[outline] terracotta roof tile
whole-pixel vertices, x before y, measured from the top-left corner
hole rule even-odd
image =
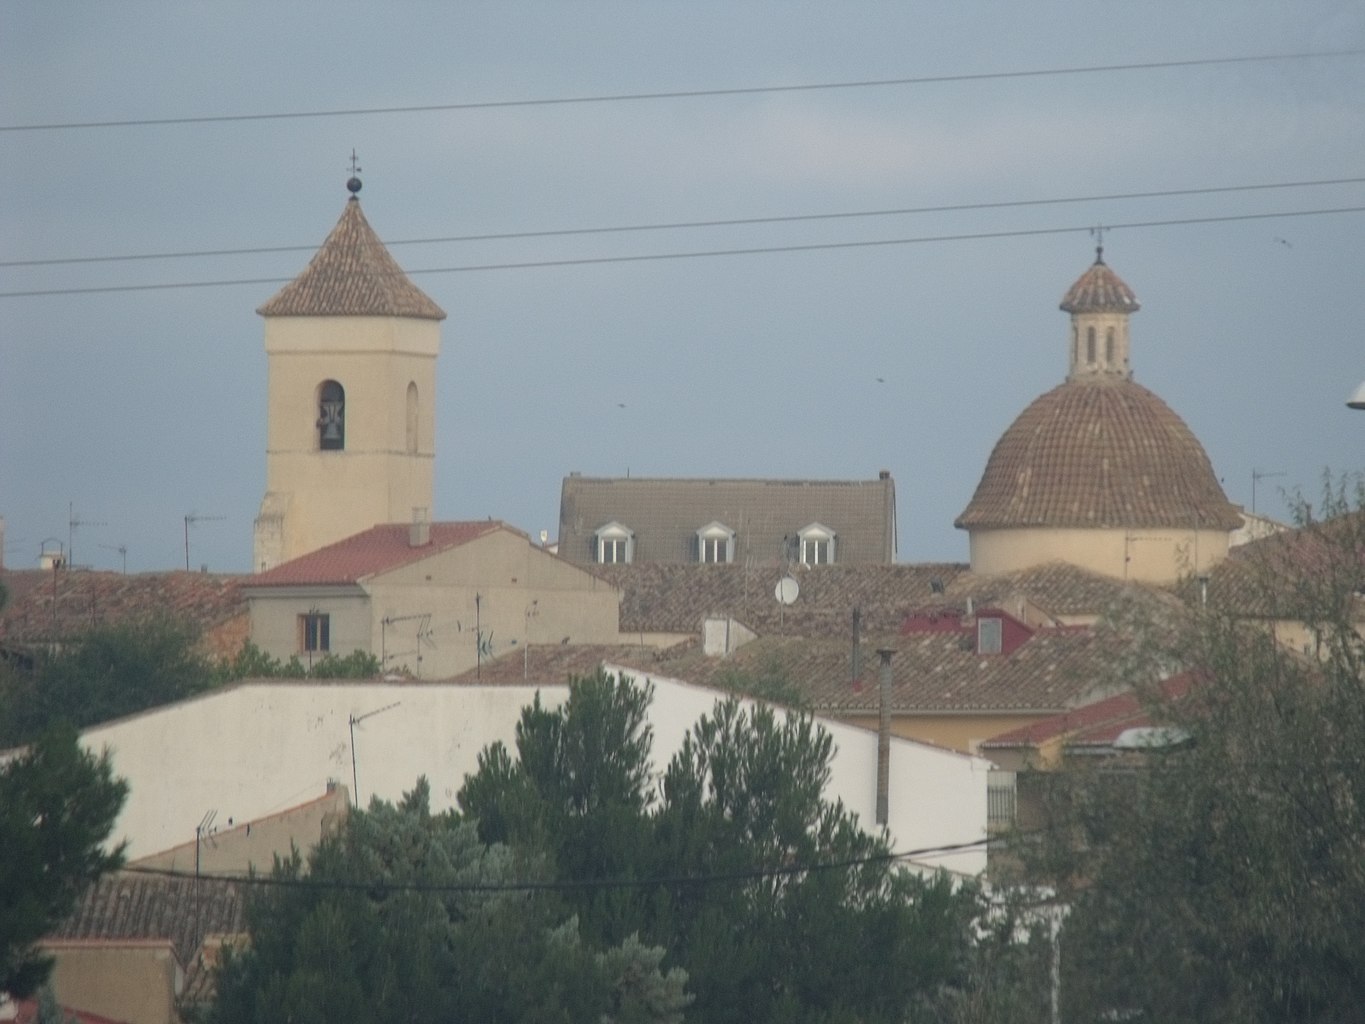
[[[388,316],[440,320],[447,314],[409,280],[367,222],[358,200],[353,196],[347,203],[342,217],[304,270],[256,311],[263,316]]]
[[[1104,263],[1101,250],[1097,250],[1096,261],[1071,287],[1062,300],[1059,308],[1070,313],[1134,313],[1140,309],[1140,304],[1130,287]]]
[[[570,671],[581,675],[604,663],[621,665],[651,675],[675,678],[697,685],[726,690],[735,677],[781,676],[801,693],[804,703],[814,711],[838,714],[876,714],[878,706],[876,649],[887,646],[897,650],[893,660],[892,712],[1016,712],[1061,711],[1114,686],[1115,654],[1123,642],[1109,631],[1071,628],[1041,630],[1009,656],[977,656],[970,631],[865,637],[862,644],[862,689],[851,684],[851,647],[848,638],[765,637],[750,642],[725,658],[704,655],[696,641],[661,650],[637,647],[581,648]],[[566,663],[538,644],[525,654],[532,668],[530,682],[563,682],[569,674]],[[524,682],[522,653],[514,653],[482,666],[482,681]],[[473,682],[468,672],[458,681]]]
[[[103,877],[86,891],[75,911],[46,937],[55,940],[169,940],[182,965],[189,965],[205,936],[244,933],[244,887],[238,883],[219,879],[168,877],[119,872]]]
[[[1127,691],[1105,699],[1070,709],[1062,713],[998,735],[983,743],[982,749],[1033,747],[1052,739],[1065,738],[1072,745],[1110,744],[1125,729],[1151,724],[1151,718],[1144,701],[1134,691]],[[1188,691],[1191,680],[1189,673],[1182,673],[1164,682],[1160,687],[1167,696],[1179,697]]]
[[[178,572],[128,574],[87,570],[58,571],[24,570],[0,574],[10,593],[10,601],[0,613],[0,642],[39,642],[77,635],[95,626],[134,623],[167,615],[192,621],[206,632],[246,613],[246,601],[239,588],[250,579],[244,576]]]
[[[1039,397],[1024,410],[997,442],[973,497],[954,525],[968,529],[1041,527],[1140,528],[1190,529],[1196,523],[1203,529],[1232,530],[1241,525],[1241,516],[1223,493],[1203,447],[1185,423],[1154,393],[1129,379],[1092,377],[1070,380]]]
[[[430,523],[428,544],[415,547],[410,544],[410,524],[382,524],[282,564],[246,580],[249,587],[353,584],[381,572],[388,571],[464,544],[491,532],[510,529],[501,520]]]
[[[659,564],[596,567],[597,574],[622,590],[621,632],[698,634],[704,617],[730,615],[761,635],[843,636],[849,630],[852,608],[859,607],[867,631],[895,632],[910,612],[938,607],[963,608],[969,598],[979,607],[998,605],[1013,613],[1018,598],[1053,616],[1099,616],[1118,601],[1131,598],[1164,606],[1177,602],[1166,590],[1117,580],[1058,562],[993,577],[975,574],[958,562],[890,565],[834,565],[792,570],[801,590],[795,603],[784,607],[776,601],[773,591],[787,570],[774,566]]]

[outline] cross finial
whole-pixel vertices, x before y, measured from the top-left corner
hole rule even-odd
[[[1098,225],[1090,229],[1091,236],[1096,239],[1096,264],[1103,264],[1103,238],[1106,228],[1102,225]]]
[[[361,188],[361,181],[358,176],[363,171],[358,164],[358,159],[355,150],[353,149],[350,162],[351,177],[347,180],[347,188],[352,194],[353,199]]]

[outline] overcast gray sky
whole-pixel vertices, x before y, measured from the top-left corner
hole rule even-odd
[[[1322,473],[1365,467],[1365,415],[1343,405],[1365,373],[1365,214],[1356,211],[1140,228],[1122,224],[1365,207],[1361,183],[731,226],[417,244],[409,239],[897,210],[1365,177],[1365,58],[1360,55],[715,96],[180,124],[14,130],[28,125],[291,113],[976,75],[1365,48],[1365,6],[1356,1],[1030,3],[1017,4],[569,3],[3,3],[0,29],[0,292],[252,279],[227,286],[0,298],[0,501],[7,566],[33,566],[44,538],[67,540],[74,507],[76,563],[143,571],[184,566],[184,516],[197,513],[189,559],[217,571],[247,571],[265,469],[265,362],[258,306],[301,268],[341,214],[352,148],[363,170],[365,214],[416,283],[448,311],[438,372],[436,517],[504,519],[533,534],[554,529],[564,474],[869,478],[888,468],[898,484],[901,560],[966,560],[966,536],[953,528],[999,435],[1029,402],[1065,376],[1067,319],[1056,303],[1094,256],[1088,226],[1107,225],[1106,258],[1144,303],[1132,326],[1135,378],[1161,395],[1200,436],[1231,500],[1250,506],[1254,470],[1258,511],[1282,516],[1281,487],[1316,493]],[[914,243],[518,269],[460,269],[499,264],[908,239]],[[298,251],[22,266],[14,262],[291,246]],[[926,239],[1011,232],[989,240]]]

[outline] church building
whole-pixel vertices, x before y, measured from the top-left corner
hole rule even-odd
[[[1155,394],[1131,379],[1129,319],[1140,307],[1133,291],[1105,264],[1101,247],[1093,265],[1072,285],[1059,306],[1072,317],[1068,346],[1070,370],[1064,383],[1036,399],[1017,418],[994,447],[974,495],[954,525],[969,532],[972,572],[991,576],[1060,560],[1110,577],[1160,583],[1203,573],[1227,556],[1230,532],[1242,526],[1242,516],[1225,496],[1202,445],[1181,418]]]
[[[264,318],[268,376],[267,485],[255,524],[253,570],[260,572],[383,523],[409,522],[429,517],[433,494],[435,370],[444,311],[409,280],[367,222],[358,200],[359,178],[347,182],[351,195],[337,224],[303,272],[256,311]]]

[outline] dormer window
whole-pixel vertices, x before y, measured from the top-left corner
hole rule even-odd
[[[799,561],[805,566],[813,566],[833,563],[836,556],[836,536],[833,530],[819,523],[813,523],[798,531],[799,549]]]
[[[596,561],[600,564],[625,564],[633,561],[634,549],[634,532],[615,520],[595,530]]]
[[[710,564],[728,564],[734,561],[734,549],[735,531],[716,520],[697,530],[698,552],[698,562]]]
[[[319,409],[317,424],[319,444],[321,450],[343,450],[345,445],[345,396],[343,387],[333,379],[322,383],[319,389],[318,405]]]

